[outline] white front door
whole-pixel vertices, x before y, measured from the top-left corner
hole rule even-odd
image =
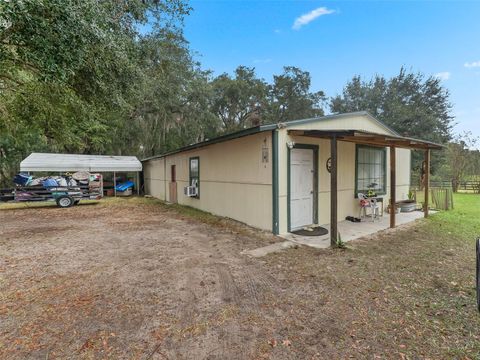
[[[292,230],[313,224],[314,190],[314,151],[311,149],[292,148],[290,154],[290,226]]]

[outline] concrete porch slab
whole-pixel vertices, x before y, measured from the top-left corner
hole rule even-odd
[[[389,215],[386,214],[372,222],[370,218],[362,219],[362,222],[356,223],[344,220],[338,223],[338,230],[341,237],[342,241],[346,242],[373,234],[383,230],[389,229]],[[319,236],[301,236],[290,233],[280,236],[292,242],[317,248],[328,248],[330,245],[330,234]],[[414,212],[396,214],[396,224],[397,226],[409,223],[424,217],[423,211],[412,211]],[[320,225],[330,231],[330,224]],[[432,210],[428,213],[434,213]]]
[[[290,248],[299,246],[294,242],[289,241],[285,241],[283,242],[275,243],[264,247],[258,248],[252,250],[248,250],[242,251],[242,254],[244,254],[255,257],[262,257],[271,253],[276,252]]]

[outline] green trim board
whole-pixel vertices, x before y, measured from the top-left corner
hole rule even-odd
[[[358,169],[359,161],[358,163],[359,155],[359,149],[363,148],[364,149],[374,149],[382,151],[382,159],[384,167],[383,178],[383,187],[381,191],[376,193],[379,195],[385,195],[387,188],[387,164],[386,149],[385,147],[381,147],[366,145],[356,144],[355,153],[355,176],[354,183],[355,181],[354,188],[355,186],[354,198],[358,198],[358,191],[359,193],[358,184]],[[364,190],[366,189],[361,189]]]
[[[294,144],[293,149],[309,149],[313,150],[314,173],[313,174],[314,178],[313,185],[313,218],[312,220],[313,224],[318,224],[318,188],[319,168],[318,164],[319,160],[319,145],[305,144]],[[291,191],[290,187],[291,183],[291,149],[288,147],[287,158],[287,231],[290,232],[291,230],[291,210],[290,205],[291,195]]]
[[[192,177],[191,170],[191,161],[193,160],[197,160],[197,177],[196,177],[198,182],[197,185],[198,190],[197,191],[197,196],[193,197],[199,199],[200,197],[200,160],[199,156],[194,156],[196,157],[190,157],[189,160],[189,187],[192,183],[192,179],[195,177]]]
[[[278,235],[279,233],[279,185],[278,174],[279,170],[278,163],[278,130],[272,130],[272,230],[273,234]]]

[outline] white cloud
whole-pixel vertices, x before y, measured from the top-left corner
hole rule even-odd
[[[253,62],[255,64],[262,64],[269,63],[273,60],[269,58],[265,58],[267,59],[254,59]]]
[[[308,24],[317,18],[321,16],[331,14],[335,12],[335,10],[332,10],[325,7],[320,7],[318,8],[313,10],[308,13],[304,14],[299,17],[295,19],[292,29],[297,30],[298,30],[303,26]]]
[[[480,59],[479,61],[469,62],[471,63],[467,62],[463,65],[465,66],[463,67],[470,68],[480,67]]]
[[[451,73],[449,72],[438,72],[440,73],[436,73],[434,76],[441,80],[447,80],[451,77]]]
[[[273,31],[277,34],[280,34],[281,32],[281,30],[280,29],[276,29]]]

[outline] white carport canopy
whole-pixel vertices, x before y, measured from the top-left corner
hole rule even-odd
[[[142,163],[134,156],[119,156],[97,155],[64,154],[42,153],[32,153],[20,163],[20,171],[25,172],[63,172],[78,171],[101,172],[138,172],[142,171]]]

